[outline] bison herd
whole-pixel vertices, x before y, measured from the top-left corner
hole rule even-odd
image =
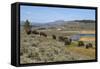
[[[64,43],[64,45],[70,45],[72,41],[72,39],[66,37],[60,36],[59,37],[59,41],[65,42]]]
[[[84,45],[86,49],[90,48],[94,48],[93,47],[92,43],[83,44],[85,43],[83,41],[79,41],[78,44],[79,47],[84,47]]]
[[[58,39],[58,41],[63,42],[64,42],[64,45],[71,45],[72,41],[72,39],[67,37],[61,36],[59,36]],[[33,34],[42,36],[47,37],[47,34],[43,32],[39,32],[35,30],[31,31],[32,30],[30,30],[26,31],[27,35],[32,34]],[[94,48],[93,47],[92,43],[83,44],[85,43],[82,41],[78,41],[78,47],[85,47],[86,49],[90,48]],[[57,37],[57,36],[53,34],[52,37],[52,39],[55,39],[56,41]]]

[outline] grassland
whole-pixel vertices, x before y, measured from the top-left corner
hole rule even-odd
[[[36,30],[36,31],[45,33],[47,36],[47,37],[39,35],[41,34],[39,33],[40,34],[36,34],[30,33],[32,34],[26,34],[26,33],[23,28],[24,24],[24,23],[22,24],[20,32],[20,62],[21,64],[34,63],[39,63],[54,62],[65,61],[69,61],[86,60],[91,60],[95,59],[95,50],[96,46],[95,41],[96,37],[95,39],[95,21],[94,21],[91,23],[90,19],[89,21],[84,20],[82,21],[75,21],[77,22],[73,21],[68,22],[66,21],[61,21],[64,23],[54,21],[52,24],[52,22],[41,25],[42,24],[36,24],[35,26],[35,24],[31,26],[32,27],[31,30]],[[74,35],[78,35],[79,37],[77,38],[80,38],[76,40],[72,40],[71,44],[67,45],[65,45],[65,41],[59,41],[59,36],[71,38],[71,36],[73,36]],[[81,34],[94,34],[94,36],[79,36]],[[84,44],[85,45],[80,47],[78,42],[81,41],[83,41]],[[93,47],[89,48],[86,48],[87,43],[88,44],[91,43]],[[30,27],[29,22],[27,21],[26,20],[27,25],[29,29]],[[55,35],[56,37],[56,39],[54,39],[53,40],[52,35]]]
[[[75,32],[60,31],[53,29],[48,29],[44,30],[38,30],[40,33],[41,31],[44,32],[49,36],[45,37],[38,35],[33,34],[27,35],[22,29],[20,34],[21,38],[20,54],[20,61],[21,59],[20,63],[22,64],[31,63],[35,63],[50,62],[65,61],[69,61],[84,60],[90,60],[95,59],[95,45],[94,43],[94,48],[87,49],[84,47],[78,47],[78,42],[76,41],[74,41],[70,44],[72,45],[64,45],[64,43],[59,41],[58,42],[58,36],[62,35],[63,36],[69,36],[77,33]],[[56,40],[51,38],[53,37],[50,35],[55,34],[57,37],[57,39]],[[87,43],[86,40],[85,43]]]

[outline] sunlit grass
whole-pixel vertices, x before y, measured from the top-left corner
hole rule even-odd
[[[80,40],[83,41],[95,41],[95,37],[90,37],[92,36],[88,37],[81,37]]]
[[[81,55],[93,58],[95,58],[95,49],[89,48],[91,49],[87,49],[83,47],[78,47],[72,46],[70,47],[66,47],[66,50],[70,50],[70,51],[75,53]]]

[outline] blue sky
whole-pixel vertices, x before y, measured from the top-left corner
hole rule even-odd
[[[20,16],[21,20],[20,18],[21,21],[26,21],[27,19],[31,22],[45,23],[50,22],[56,21],[59,20],[69,21],[74,20],[81,20],[86,19],[95,20],[95,10],[91,9],[80,9],[68,8],[64,8],[50,7],[43,7],[37,6],[39,7],[35,6],[20,6]]]

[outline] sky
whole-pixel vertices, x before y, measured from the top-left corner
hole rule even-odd
[[[88,19],[91,20],[95,20],[95,10],[91,9],[83,9],[69,8],[64,8],[50,7],[45,7],[37,6],[39,7],[35,6],[29,6],[21,5],[20,8],[20,20],[22,21],[26,21],[28,19],[30,22],[43,23],[51,22],[59,20],[69,21],[74,20],[85,20],[83,19],[88,20]]]

